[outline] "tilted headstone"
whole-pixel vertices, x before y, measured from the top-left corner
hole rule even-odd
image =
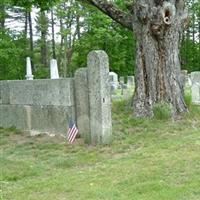
[[[76,70],[74,78],[75,88],[75,95],[76,109],[76,113],[77,125],[79,130],[79,134],[84,138],[85,143],[91,143],[90,126],[89,106],[89,98],[88,83],[88,79],[87,68],[80,68]]]
[[[30,57],[27,57],[26,60],[26,77],[25,75],[26,80],[33,80],[33,76],[34,77],[32,74],[31,61]]]
[[[135,82],[134,81],[134,76],[127,76],[127,86],[130,87],[134,87]]]
[[[192,84],[191,88],[192,96],[192,103],[196,104],[200,104],[200,72],[198,71],[194,72],[192,72],[191,75],[191,80]]]
[[[55,59],[51,59],[50,64],[50,75],[51,79],[59,79],[59,76],[57,64],[57,60]]]
[[[111,142],[112,132],[111,108],[111,100],[109,86],[109,63],[107,54],[103,51],[93,51],[89,53],[87,62],[88,70],[89,95],[90,115],[90,124],[91,138],[91,142],[94,144],[107,144]]]

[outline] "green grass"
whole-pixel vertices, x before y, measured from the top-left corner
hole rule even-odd
[[[127,109],[127,102],[113,102],[113,143],[108,146],[91,146],[85,145],[81,139],[78,139],[75,144],[70,145],[61,137],[50,138],[46,136],[31,137],[14,129],[0,129],[1,159],[0,158],[1,176],[1,194],[0,199],[7,200],[101,200],[200,200],[200,106],[190,106],[191,112],[184,115],[177,121],[149,119],[134,119],[131,114],[131,109]]]

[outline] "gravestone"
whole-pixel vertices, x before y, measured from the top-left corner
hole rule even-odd
[[[89,94],[90,117],[90,124],[91,140],[92,144],[107,144],[111,142],[112,132],[111,109],[111,102],[109,86],[110,86],[109,81],[109,63],[107,54],[103,51],[93,51],[89,53],[87,61],[88,72]]]
[[[113,87],[113,90],[117,89],[119,85],[118,79],[118,75],[114,72],[109,72],[109,79],[111,90]]]
[[[124,77],[120,77],[120,81],[119,79],[120,84],[124,84],[125,82],[125,81]]]
[[[182,86],[183,88],[187,83],[188,85],[188,75],[187,70],[181,70],[181,74],[180,78]]]
[[[200,83],[200,71],[194,71],[196,72],[192,72],[190,76],[191,77],[192,85],[194,83],[198,83],[196,82]]]
[[[134,81],[134,76],[127,76],[127,86],[130,87],[134,87],[135,82]]]
[[[197,104],[199,104],[200,106],[200,83],[196,83],[194,84],[193,84],[191,88],[192,92],[192,103]]]
[[[200,104],[200,72],[196,71],[197,72],[192,72],[191,75],[191,79],[192,87],[191,85],[192,99],[192,103],[196,104]]]
[[[33,77],[32,72],[31,61],[30,57],[27,57],[26,60],[26,77],[25,75],[26,80],[33,80],[34,75]]]
[[[89,105],[89,98],[88,83],[88,79],[87,68],[80,68],[76,70],[74,78],[75,86],[75,93],[76,109],[76,113],[77,125],[79,130],[79,134],[84,138],[85,143],[89,143],[91,142],[90,127]]]
[[[51,59],[50,64],[50,75],[51,79],[59,79],[59,76],[57,64],[57,60],[55,59]]]

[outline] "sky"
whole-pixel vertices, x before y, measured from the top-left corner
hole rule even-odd
[[[20,20],[19,19],[14,21],[15,20],[8,20],[7,18],[6,23],[6,27],[10,28],[11,30],[16,32],[16,33],[24,30],[24,22],[23,22]],[[36,22],[37,12],[40,10],[36,8],[33,8],[31,13],[32,19],[32,23],[34,39],[36,41],[40,36],[38,32],[37,34],[36,27]],[[56,41],[59,41],[60,39],[60,37],[58,33],[59,33],[59,27],[57,26],[53,27],[55,28],[56,37]],[[14,14],[13,12],[9,12],[8,11],[9,15],[13,16]],[[51,33],[51,27],[49,27],[49,33]],[[51,39],[50,34],[48,37],[48,39]],[[50,14],[48,14],[49,18],[50,20]]]

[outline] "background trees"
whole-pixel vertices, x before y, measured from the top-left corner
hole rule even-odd
[[[86,65],[86,56],[88,52],[94,49],[103,49],[108,53],[110,61],[110,70],[114,71],[120,75],[130,75],[134,73],[135,51],[135,41],[130,31],[121,27],[96,9],[86,4],[81,4],[74,0],[46,1],[28,1],[5,0],[0,2],[0,80],[7,79],[23,79],[25,74],[25,56],[31,56],[34,68],[34,75],[38,78],[49,78],[49,60],[56,57],[58,61],[60,75],[63,77],[72,76],[74,72],[78,67],[82,67]],[[182,38],[181,55],[181,59],[182,69],[186,69],[190,72],[196,70],[200,70],[200,5],[198,1],[194,0],[188,0],[188,5],[191,12],[188,26]],[[123,0],[114,0],[120,6],[124,6]]]

